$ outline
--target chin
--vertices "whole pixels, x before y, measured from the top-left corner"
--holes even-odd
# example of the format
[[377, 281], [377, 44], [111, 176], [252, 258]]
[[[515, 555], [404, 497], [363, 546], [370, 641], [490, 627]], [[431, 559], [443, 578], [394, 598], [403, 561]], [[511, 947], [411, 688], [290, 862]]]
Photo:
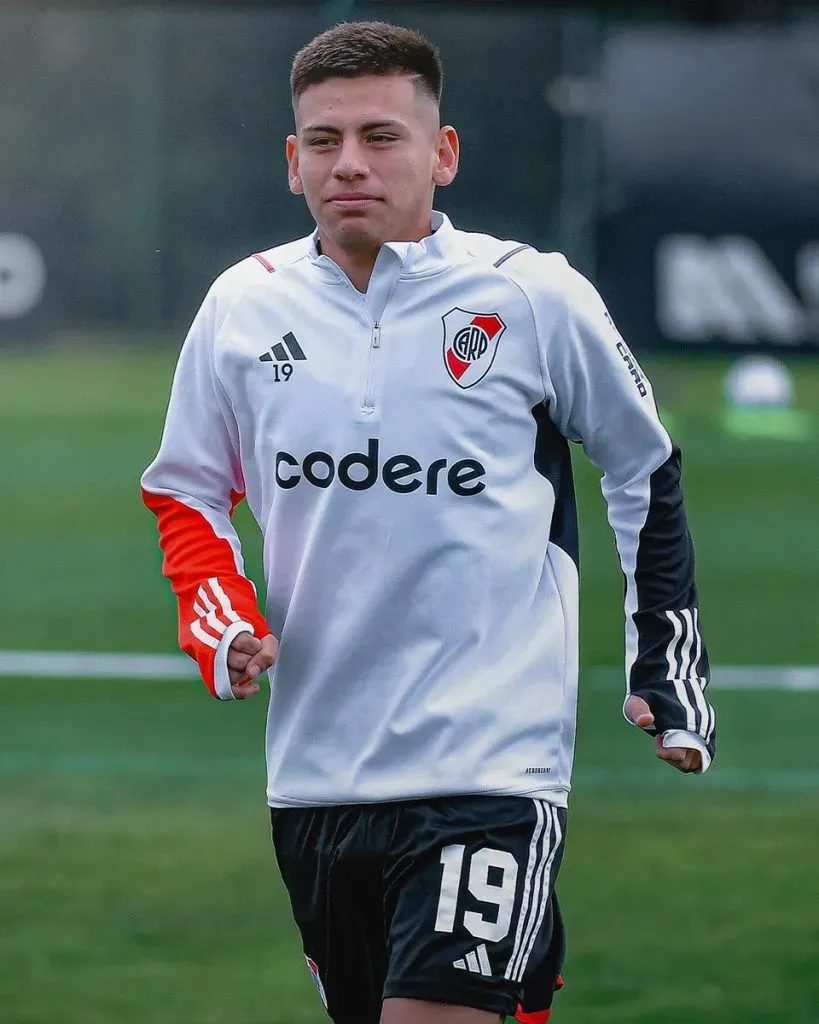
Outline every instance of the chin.
[[339, 245], [346, 246], [366, 246], [381, 245], [384, 240], [381, 233], [374, 226], [364, 223], [352, 223], [348, 222], [335, 225], [333, 230], [327, 234]]

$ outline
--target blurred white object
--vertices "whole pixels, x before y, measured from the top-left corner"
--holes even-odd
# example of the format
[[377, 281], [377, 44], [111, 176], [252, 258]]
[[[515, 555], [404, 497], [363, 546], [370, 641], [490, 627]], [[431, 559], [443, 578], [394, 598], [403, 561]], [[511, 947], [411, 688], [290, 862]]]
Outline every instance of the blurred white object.
[[0, 233], [0, 319], [14, 319], [23, 317], [32, 311], [38, 304], [44, 291], [46, 276], [45, 262], [40, 250], [34, 241], [26, 236], [12, 233]]
[[794, 396], [793, 377], [782, 362], [772, 357], [764, 356], [750, 356], [742, 359], [733, 366], [726, 375], [723, 382], [723, 392], [727, 402], [738, 407], [770, 408], [787, 409], [793, 404]]

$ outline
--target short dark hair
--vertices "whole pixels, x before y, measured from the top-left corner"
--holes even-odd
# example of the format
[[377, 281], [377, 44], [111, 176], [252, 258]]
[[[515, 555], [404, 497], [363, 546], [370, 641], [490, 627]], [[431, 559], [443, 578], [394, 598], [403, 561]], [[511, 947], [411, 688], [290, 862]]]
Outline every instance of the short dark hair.
[[372, 74], [376, 75], [403, 74], [413, 75], [418, 82], [436, 101], [440, 102], [443, 74], [439, 50], [417, 31], [379, 21], [343, 22], [315, 37], [294, 56], [290, 79], [292, 99], [294, 103], [308, 87], [334, 77], [352, 78]]

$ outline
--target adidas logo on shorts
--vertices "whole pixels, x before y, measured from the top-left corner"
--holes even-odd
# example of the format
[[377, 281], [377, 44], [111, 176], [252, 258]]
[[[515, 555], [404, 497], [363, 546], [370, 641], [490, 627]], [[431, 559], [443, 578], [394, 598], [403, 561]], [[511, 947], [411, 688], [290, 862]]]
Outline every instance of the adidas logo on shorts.
[[486, 977], [492, 977], [492, 972], [485, 944], [480, 944], [476, 949], [466, 954], [465, 958], [453, 961], [453, 967], [460, 970], [466, 970], [472, 973], [480, 974]]

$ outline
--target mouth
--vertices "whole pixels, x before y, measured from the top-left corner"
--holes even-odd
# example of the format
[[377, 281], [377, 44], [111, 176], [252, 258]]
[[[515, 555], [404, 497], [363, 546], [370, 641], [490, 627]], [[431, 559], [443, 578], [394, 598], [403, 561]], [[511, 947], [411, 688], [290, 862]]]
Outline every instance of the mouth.
[[373, 203], [380, 201], [378, 197], [371, 195], [352, 193], [329, 197], [328, 203], [340, 209], [362, 209]]

